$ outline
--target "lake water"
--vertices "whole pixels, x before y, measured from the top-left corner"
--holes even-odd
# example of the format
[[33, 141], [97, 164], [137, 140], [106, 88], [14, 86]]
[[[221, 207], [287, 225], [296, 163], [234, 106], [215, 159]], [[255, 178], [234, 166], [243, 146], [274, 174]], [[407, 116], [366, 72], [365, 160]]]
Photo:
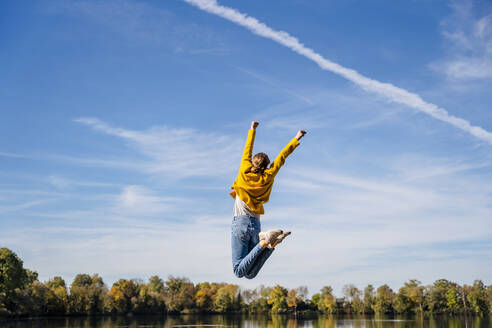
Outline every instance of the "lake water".
[[298, 317], [278, 315], [270, 316], [266, 315], [250, 316], [233, 315], [229, 316], [215, 315], [184, 315], [180, 316], [161, 316], [100, 317], [58, 318], [49, 318], [0, 321], [0, 328], [135, 328], [160, 328], [183, 327], [212, 327], [279, 328], [284, 327], [293, 328], [298, 327], [331, 328], [339, 327], [370, 328], [487, 328], [492, 327], [492, 321], [490, 317], [459, 317], [437, 316], [429, 318], [413, 317], [415, 318], [361, 317], [322, 316], [304, 317]]

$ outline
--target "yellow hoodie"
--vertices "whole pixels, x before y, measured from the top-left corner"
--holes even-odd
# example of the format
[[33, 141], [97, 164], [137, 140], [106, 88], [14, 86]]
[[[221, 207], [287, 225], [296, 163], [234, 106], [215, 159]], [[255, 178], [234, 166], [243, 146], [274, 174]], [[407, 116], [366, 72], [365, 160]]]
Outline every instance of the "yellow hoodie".
[[264, 214], [263, 204], [268, 202], [272, 188], [274, 179], [279, 170], [284, 163], [286, 159], [300, 143], [295, 137], [289, 142], [275, 159], [270, 168], [266, 169], [263, 174], [250, 172], [253, 165], [251, 161], [256, 129], [249, 129], [248, 135], [242, 158], [238, 175], [231, 188], [234, 191], [229, 194], [234, 198], [238, 195], [240, 199], [246, 203], [252, 211], [258, 214]]

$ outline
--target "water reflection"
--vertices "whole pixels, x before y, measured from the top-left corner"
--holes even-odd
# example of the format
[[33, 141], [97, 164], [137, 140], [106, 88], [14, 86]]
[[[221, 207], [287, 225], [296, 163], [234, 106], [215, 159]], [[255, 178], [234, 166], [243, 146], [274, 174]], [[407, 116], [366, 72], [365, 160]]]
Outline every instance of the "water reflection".
[[371, 317], [303, 316], [295, 317], [280, 315], [251, 315], [247, 316], [233, 315], [229, 316], [219, 315], [184, 315], [180, 316], [134, 316], [100, 317], [56, 318], [52, 318], [0, 321], [0, 328], [161, 328], [184, 327], [233, 327], [256, 328], [296, 328], [300, 327], [319, 328], [417, 328], [490, 328], [492, 322], [490, 317], [458, 317], [438, 316], [425, 318], [417, 317], [408, 318], [402, 317], [391, 318], [387, 317]]

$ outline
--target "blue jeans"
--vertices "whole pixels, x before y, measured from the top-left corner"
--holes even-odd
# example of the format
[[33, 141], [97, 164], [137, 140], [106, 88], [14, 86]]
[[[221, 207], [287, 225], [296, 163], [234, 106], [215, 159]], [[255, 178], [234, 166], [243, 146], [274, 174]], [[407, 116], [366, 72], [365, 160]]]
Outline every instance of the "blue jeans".
[[274, 250], [267, 247], [261, 249], [259, 242], [259, 233], [261, 230], [261, 226], [260, 222], [257, 218], [245, 215], [247, 216], [238, 216], [233, 218], [232, 225], [231, 241], [232, 247], [232, 261], [234, 274], [239, 278], [244, 277], [248, 279], [254, 279], [266, 261], [270, 256]]

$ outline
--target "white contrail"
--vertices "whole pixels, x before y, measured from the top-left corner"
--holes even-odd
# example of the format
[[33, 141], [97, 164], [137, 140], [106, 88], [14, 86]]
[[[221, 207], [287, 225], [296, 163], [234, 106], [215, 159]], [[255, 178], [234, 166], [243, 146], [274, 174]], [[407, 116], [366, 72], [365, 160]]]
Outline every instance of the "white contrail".
[[330, 71], [347, 79], [362, 87], [365, 90], [370, 91], [383, 96], [394, 102], [406, 105], [423, 112], [437, 119], [448, 123], [492, 144], [492, 133], [478, 126], [474, 126], [464, 119], [451, 115], [444, 109], [434, 104], [424, 101], [420, 96], [390, 84], [377, 81], [364, 76], [352, 69], [344, 67], [336, 63], [326, 59], [311, 49], [303, 45], [298, 39], [283, 31], [274, 30], [255, 18], [242, 13], [234, 9], [227, 7], [218, 4], [216, 0], [183, 0], [186, 2], [210, 13], [217, 15], [246, 28], [256, 34], [274, 41], [285, 46], [311, 60], [318, 64], [322, 69]]

